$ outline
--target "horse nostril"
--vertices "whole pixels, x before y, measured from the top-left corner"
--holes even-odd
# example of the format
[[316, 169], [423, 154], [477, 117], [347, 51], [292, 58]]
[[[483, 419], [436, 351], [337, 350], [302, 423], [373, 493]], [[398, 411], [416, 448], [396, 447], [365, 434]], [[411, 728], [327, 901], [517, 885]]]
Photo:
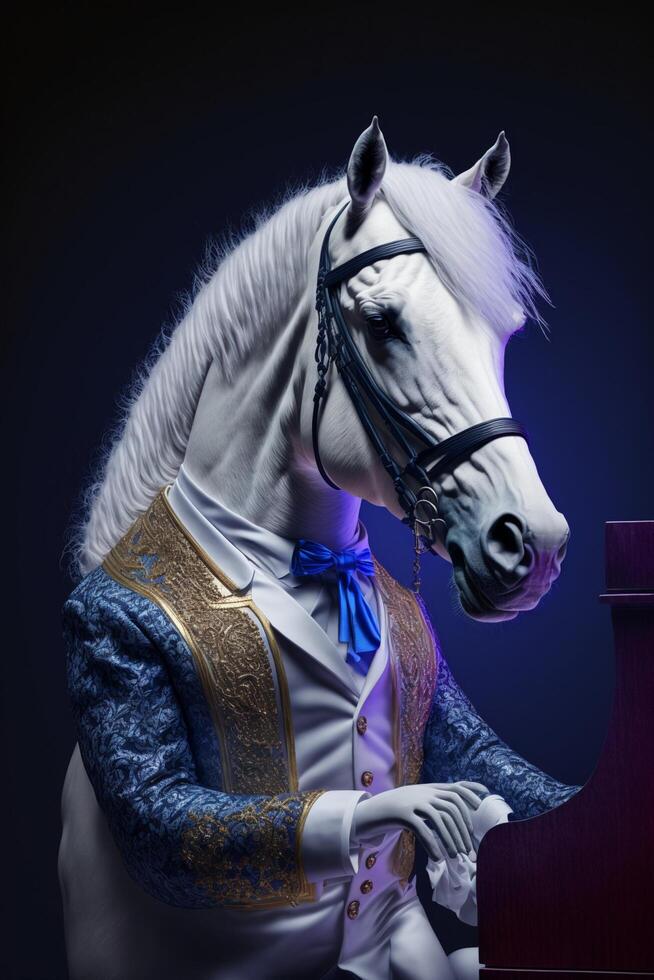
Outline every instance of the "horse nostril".
[[568, 541], [567, 537], [566, 540], [560, 547], [557, 553], [557, 560], [560, 564], [564, 559], [567, 553]]
[[515, 577], [524, 577], [530, 569], [534, 559], [533, 550], [524, 544], [524, 523], [519, 517], [513, 514], [508, 513], [502, 515], [493, 522], [482, 541], [482, 545], [485, 555], [496, 571], [503, 572]]

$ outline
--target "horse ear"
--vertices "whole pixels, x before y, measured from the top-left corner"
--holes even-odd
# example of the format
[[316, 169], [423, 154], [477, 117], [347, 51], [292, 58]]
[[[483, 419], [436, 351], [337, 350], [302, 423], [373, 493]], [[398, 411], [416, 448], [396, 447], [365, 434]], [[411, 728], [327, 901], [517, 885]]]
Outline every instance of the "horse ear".
[[374, 198], [381, 185], [388, 160], [387, 148], [379, 126], [378, 118], [375, 114], [370, 125], [358, 138], [351, 153], [347, 169], [347, 183], [351, 201], [350, 212], [358, 221], [362, 219], [371, 206]]
[[461, 184], [491, 199], [495, 197], [507, 179], [510, 168], [511, 158], [509, 144], [504, 132], [500, 132], [494, 145], [488, 149], [472, 168], [454, 177], [453, 182]]

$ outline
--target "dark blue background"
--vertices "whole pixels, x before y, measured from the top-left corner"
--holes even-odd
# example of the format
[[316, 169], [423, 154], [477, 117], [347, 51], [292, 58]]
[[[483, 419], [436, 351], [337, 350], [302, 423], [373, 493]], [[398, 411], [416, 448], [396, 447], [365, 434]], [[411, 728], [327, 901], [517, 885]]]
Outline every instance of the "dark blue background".
[[[506, 625], [476, 625], [456, 610], [445, 563], [424, 563], [425, 597], [456, 677], [484, 716], [514, 748], [565, 782], [586, 781], [601, 751], [612, 695], [612, 643], [608, 611], [596, 601], [603, 584], [603, 522], [652, 517], [652, 337], [646, 318], [652, 272], [645, 260], [649, 242], [651, 149], [645, 139], [644, 54], [636, 22], [597, 10], [591, 15], [512, 14], [510, 19], [466, 6], [460, 13], [398, 4], [393, 15], [370, 8], [271, 11], [265, 18], [160, 13], [152, 17], [56, 10], [45, 18], [27, 10], [6, 26], [5, 85], [9, 167], [4, 209], [10, 225], [3, 292], [3, 383], [6, 599], [3, 668], [5, 765], [3, 917], [15, 942], [3, 944], [4, 976], [50, 980], [65, 976], [56, 870], [59, 791], [74, 738], [66, 699], [60, 631], [60, 606], [70, 587], [61, 558], [71, 509], [125, 386], [163, 323], [174, 322], [179, 294], [188, 287], [209, 238], [240, 227], [245, 212], [274, 198], [287, 184], [345, 164], [354, 138], [378, 112], [392, 154], [404, 157], [429, 150], [457, 170], [468, 168], [504, 127], [511, 141], [514, 165], [504, 197], [519, 231], [534, 249], [553, 300], [550, 343], [533, 327], [511, 343], [507, 359], [507, 390], [514, 415], [526, 423], [543, 481], [571, 525], [572, 539], [561, 578], [536, 611]], [[410, 580], [410, 541], [404, 527], [367, 505], [363, 515], [379, 558], [403, 581]], [[475, 942], [473, 931], [455, 929], [446, 914], [438, 919], [448, 944]]]

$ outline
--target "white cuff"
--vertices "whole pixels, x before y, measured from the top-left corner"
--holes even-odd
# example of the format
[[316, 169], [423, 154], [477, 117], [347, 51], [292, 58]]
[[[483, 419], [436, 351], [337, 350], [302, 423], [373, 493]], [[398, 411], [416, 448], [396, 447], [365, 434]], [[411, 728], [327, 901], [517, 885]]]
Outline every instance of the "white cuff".
[[302, 833], [301, 854], [305, 877], [311, 883], [334, 877], [351, 876], [358, 872], [360, 845], [350, 840], [355, 808], [359, 801], [372, 795], [368, 792], [348, 790], [334, 790], [324, 792], [311, 807], [307, 815]]
[[[470, 854], [459, 853], [453, 858], [445, 854], [436, 860], [430, 858], [427, 863], [427, 871], [432, 891], [432, 899], [454, 912], [461, 921], [473, 926], [477, 926], [477, 907], [476, 886], [477, 852], [481, 840], [488, 830], [495, 825], [507, 822], [509, 813], [514, 812], [502, 797], [497, 794], [488, 794], [475, 811], [469, 810], [473, 830], [472, 834], [473, 850]], [[440, 853], [443, 849], [439, 841], [438, 848]]]

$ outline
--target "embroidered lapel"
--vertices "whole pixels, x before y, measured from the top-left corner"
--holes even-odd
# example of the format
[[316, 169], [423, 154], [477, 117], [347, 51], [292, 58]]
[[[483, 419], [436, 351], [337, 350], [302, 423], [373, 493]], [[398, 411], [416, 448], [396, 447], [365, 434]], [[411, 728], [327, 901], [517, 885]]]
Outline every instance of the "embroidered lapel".
[[212, 715], [220, 746], [224, 791], [247, 794], [275, 794], [299, 790], [287, 681], [276, 641], [267, 619], [257, 610], [249, 595], [242, 595], [184, 529], [161, 491], [150, 506], [109, 554], [102, 565], [108, 574], [124, 585], [148, 597], [160, 606], [190, 648]]

